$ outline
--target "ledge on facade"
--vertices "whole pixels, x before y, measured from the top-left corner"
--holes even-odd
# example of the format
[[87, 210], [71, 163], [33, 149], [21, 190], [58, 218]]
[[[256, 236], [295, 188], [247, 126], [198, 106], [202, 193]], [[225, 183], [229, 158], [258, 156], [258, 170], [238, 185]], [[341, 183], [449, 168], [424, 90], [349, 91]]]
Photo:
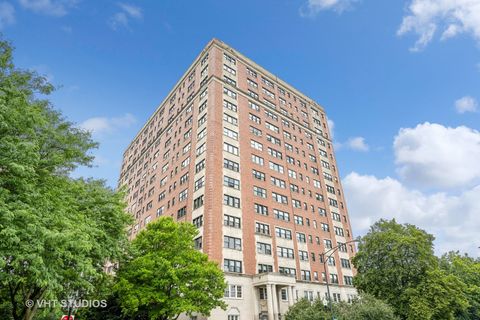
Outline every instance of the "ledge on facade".
[[253, 285], [255, 286], [271, 284], [288, 286], [295, 285], [296, 281], [295, 277], [286, 275], [281, 273], [273, 272], [270, 272], [266, 273], [256, 274], [253, 278]]

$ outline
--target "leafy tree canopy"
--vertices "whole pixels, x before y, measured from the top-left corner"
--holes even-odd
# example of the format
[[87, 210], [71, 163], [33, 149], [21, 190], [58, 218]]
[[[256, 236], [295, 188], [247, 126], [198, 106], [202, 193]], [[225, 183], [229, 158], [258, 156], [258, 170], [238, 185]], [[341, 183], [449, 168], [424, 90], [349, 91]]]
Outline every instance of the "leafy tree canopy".
[[194, 312], [209, 316], [211, 310], [217, 307], [227, 307], [222, 300], [226, 286], [223, 273], [215, 262], [208, 261], [208, 257], [194, 248], [193, 241], [198, 232], [191, 223], [175, 223], [171, 217], [163, 217], [147, 225], [146, 229], [139, 233], [132, 243], [132, 249], [131, 256], [125, 261], [121, 263], [118, 275], [118, 282], [115, 287], [124, 313], [133, 316], [143, 313], [148, 314], [148, 319], [168, 320], [177, 318], [182, 313], [192, 314]]
[[92, 157], [89, 153], [97, 144], [91, 140], [90, 134], [70, 123], [43, 98], [55, 89], [45, 79], [32, 72], [16, 69], [12, 59], [12, 48], [9, 43], [0, 40], [0, 280], [0, 319], [32, 319], [39, 310], [37, 306], [30, 308], [25, 307], [25, 301], [45, 299], [59, 300], [66, 299], [74, 293], [80, 296], [92, 289], [94, 280], [103, 276], [103, 267], [106, 260], [118, 257], [126, 243], [125, 229], [130, 220], [124, 209], [123, 196], [106, 187], [103, 181], [70, 178], [69, 174], [79, 165], [91, 165]]

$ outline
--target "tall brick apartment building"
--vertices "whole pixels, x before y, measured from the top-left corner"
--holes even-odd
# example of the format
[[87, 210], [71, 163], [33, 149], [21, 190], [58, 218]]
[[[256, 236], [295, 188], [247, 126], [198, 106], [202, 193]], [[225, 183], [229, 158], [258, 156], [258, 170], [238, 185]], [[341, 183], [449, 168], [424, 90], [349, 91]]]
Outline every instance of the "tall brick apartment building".
[[[221, 41], [212, 39], [150, 118], [125, 151], [119, 184], [128, 188], [128, 212], [134, 216], [136, 223], [129, 232], [131, 239], [150, 222], [161, 216], [173, 216], [176, 220], [192, 222], [200, 231], [194, 245], [223, 267], [228, 285], [225, 295], [227, 310], [215, 310], [209, 319], [244, 320], [279, 319], [296, 300], [305, 297], [310, 299], [327, 297], [325, 282], [329, 281], [332, 300], [349, 300], [356, 293], [352, 285], [353, 274], [350, 259], [355, 252], [354, 246], [348, 243], [352, 238], [351, 228], [331, 142], [324, 109], [312, 100]], [[327, 270], [324, 270], [322, 253], [339, 245], [340, 249], [327, 262]], [[195, 319], [204, 319], [200, 314]]]

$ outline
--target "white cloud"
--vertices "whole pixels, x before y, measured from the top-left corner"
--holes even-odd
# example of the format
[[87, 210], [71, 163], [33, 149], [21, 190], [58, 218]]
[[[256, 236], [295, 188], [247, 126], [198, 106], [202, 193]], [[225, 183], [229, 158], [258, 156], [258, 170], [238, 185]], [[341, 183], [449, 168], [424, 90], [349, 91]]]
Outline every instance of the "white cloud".
[[13, 24], [15, 21], [15, 10], [13, 6], [10, 3], [6, 2], [0, 2], [0, 29], [2, 29], [6, 26]]
[[435, 235], [436, 252], [440, 254], [452, 250], [460, 250], [475, 255], [479, 254], [478, 230], [480, 230], [480, 200], [480, 186], [475, 187], [456, 196], [449, 195], [441, 192], [430, 194], [426, 194], [416, 190], [409, 190], [399, 181], [389, 177], [382, 179], [367, 175], [362, 175], [352, 172], [343, 180], [343, 184], [347, 200], [354, 233], [361, 236], [367, 232], [370, 225], [381, 218], [389, 219], [394, 218], [401, 223], [412, 223]]
[[119, 3], [118, 5], [122, 11], [117, 12], [109, 19], [108, 24], [113, 30], [117, 30], [121, 27], [129, 28], [129, 23], [130, 19], [141, 20], [143, 19], [143, 11], [140, 7], [128, 4], [123, 3]]
[[466, 112], [475, 112], [477, 111], [478, 103], [475, 98], [474, 98], [470, 96], [465, 96], [455, 101], [455, 107], [457, 111], [457, 112], [462, 114]]
[[26, 9], [30, 10], [36, 13], [44, 14], [48, 15], [61, 17], [66, 15], [70, 9], [76, 6], [79, 0], [19, 0], [20, 5]]
[[329, 119], [327, 119], [327, 124], [330, 132], [330, 136], [333, 141], [335, 135], [334, 133], [335, 125], [335, 124], [333, 120]]
[[346, 142], [346, 146], [351, 149], [356, 151], [360, 151], [365, 152], [369, 150], [369, 146], [368, 145], [365, 141], [365, 138], [361, 137], [352, 137]]
[[300, 9], [300, 15], [305, 17], [306, 16], [313, 16], [317, 14], [321, 11], [330, 10], [336, 11], [336, 12], [340, 13], [352, 7], [353, 3], [357, 2], [359, 0], [308, 0]]
[[83, 129], [91, 132], [94, 134], [106, 134], [115, 132], [117, 130], [130, 127], [136, 123], [135, 117], [131, 114], [128, 113], [121, 117], [106, 118], [108, 117], [96, 117], [88, 119], [81, 123], [80, 126]]
[[394, 140], [395, 163], [399, 166], [397, 171], [404, 180], [411, 184], [425, 187], [440, 188], [465, 187], [472, 185], [480, 180], [480, 132], [464, 126], [453, 128], [427, 122], [418, 125], [414, 128], [401, 128]]
[[397, 32], [398, 35], [403, 35], [412, 32], [416, 33], [419, 37], [415, 44], [411, 49], [413, 51], [419, 51], [423, 49], [431, 42], [437, 31], [441, 31], [441, 39], [444, 40], [455, 36], [462, 33], [470, 34], [475, 39], [480, 42], [480, 0], [411, 0], [408, 10], [408, 15], [404, 17], [402, 23]]

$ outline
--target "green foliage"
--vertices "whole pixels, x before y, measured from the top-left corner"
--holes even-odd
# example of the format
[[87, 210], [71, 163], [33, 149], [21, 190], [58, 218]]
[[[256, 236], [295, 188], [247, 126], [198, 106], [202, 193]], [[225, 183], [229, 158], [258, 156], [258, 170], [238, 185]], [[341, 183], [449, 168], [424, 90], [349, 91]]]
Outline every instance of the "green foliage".
[[[93, 283], [103, 276], [103, 266], [106, 260], [118, 257], [126, 243], [125, 228], [131, 220], [124, 212], [123, 195], [115, 192], [105, 186], [104, 181], [73, 179], [68, 176], [78, 165], [90, 165], [93, 157], [88, 152], [96, 146], [89, 134], [77, 128], [52, 109], [48, 100], [38, 98], [49, 93], [54, 89], [45, 79], [32, 72], [17, 70], [12, 63], [12, 48], [6, 41], [0, 41], [0, 240], [0, 319], [31, 319], [40, 311], [35, 307], [26, 309], [24, 301], [44, 299], [60, 300], [66, 299], [75, 292], [81, 297], [93, 289]], [[53, 310], [42, 310], [47, 313]]]
[[480, 259], [476, 260], [466, 255], [462, 256], [457, 252], [449, 252], [440, 258], [440, 266], [446, 273], [457, 276], [465, 285], [464, 293], [469, 303], [469, 307], [466, 310], [458, 312], [456, 316], [458, 319], [471, 320], [480, 319]]
[[285, 320], [327, 320], [332, 319], [328, 312], [322, 300], [317, 299], [312, 304], [308, 299], [303, 298], [293, 305], [289, 309], [285, 315]]
[[463, 294], [465, 286], [455, 275], [447, 275], [442, 271], [438, 269], [427, 271], [425, 278], [417, 286], [406, 290], [402, 298], [408, 302], [408, 310], [407, 319], [411, 320], [422, 319], [428, 320], [433, 319], [444, 319], [446, 320], [455, 319], [454, 315], [459, 310], [465, 310], [468, 305], [466, 298]]
[[175, 223], [172, 218], [165, 217], [147, 225], [146, 229], [141, 232], [132, 243], [132, 249], [131, 256], [121, 264], [118, 274], [118, 282], [115, 287], [123, 310], [128, 316], [136, 316], [139, 312], [148, 314], [148, 318], [162, 320], [175, 319], [180, 313], [192, 314], [194, 311], [208, 316], [213, 308], [226, 306], [222, 300], [226, 286], [223, 273], [216, 263], [209, 261], [206, 255], [194, 249], [193, 240], [197, 233], [196, 228], [189, 223]]
[[[340, 320], [398, 320], [399, 318], [394, 315], [393, 308], [384, 302], [373, 297], [373, 296], [364, 294], [360, 296], [360, 298], [350, 303], [342, 302], [333, 304], [333, 310], [335, 319]], [[332, 320], [332, 315], [322, 300], [317, 299], [312, 303], [306, 299], [302, 299], [289, 308], [289, 309], [285, 316], [285, 320]]]
[[381, 220], [372, 226], [368, 234], [361, 239], [358, 252], [353, 261], [358, 273], [353, 282], [359, 290], [370, 294], [389, 303], [395, 309], [395, 313], [403, 319], [427, 320], [454, 319], [455, 314], [463, 314], [469, 306], [469, 302], [465, 294], [467, 287], [454, 273], [449, 274], [439, 269], [439, 263], [433, 252], [433, 236], [410, 224], [400, 225], [393, 220], [389, 221]]
[[341, 302], [335, 305], [335, 316], [337, 320], [396, 320], [400, 319], [394, 314], [393, 308], [384, 302], [367, 294], [363, 294], [351, 303]]

